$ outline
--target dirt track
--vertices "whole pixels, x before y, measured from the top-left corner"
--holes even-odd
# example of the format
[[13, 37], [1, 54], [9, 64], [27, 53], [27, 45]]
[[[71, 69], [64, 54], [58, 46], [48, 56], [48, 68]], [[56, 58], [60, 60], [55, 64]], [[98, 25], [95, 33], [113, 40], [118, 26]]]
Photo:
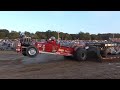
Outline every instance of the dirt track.
[[39, 55], [35, 58], [30, 58], [22, 56], [22, 55], [10, 52], [11, 53], [1, 53], [0, 56], [0, 79], [120, 79], [120, 62], [106, 62], [100, 63], [95, 61], [91, 61], [79, 62], [72, 60], [63, 60], [65, 59], [61, 56], [47, 55]]

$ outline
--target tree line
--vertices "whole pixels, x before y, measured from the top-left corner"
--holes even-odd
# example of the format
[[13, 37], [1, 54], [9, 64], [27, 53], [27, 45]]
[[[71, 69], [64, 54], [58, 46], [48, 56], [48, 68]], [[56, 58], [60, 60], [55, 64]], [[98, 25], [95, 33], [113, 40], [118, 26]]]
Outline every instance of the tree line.
[[[114, 38], [112, 37], [116, 38], [120, 38], [120, 34], [118, 33], [114, 34], [110, 33], [103, 34], [97, 33], [99, 34], [91, 34], [87, 32], [82, 32], [80, 31], [79, 33], [75, 34], [71, 34], [60, 32], [59, 33], [59, 38], [63, 40], [77, 40], [75, 39], [84, 40], [108, 40], [110, 38]], [[57, 31], [47, 30], [46, 32], [36, 31], [35, 33], [31, 33], [27, 31], [24, 32], [26, 36], [29, 36], [33, 38], [34, 39], [47, 39], [51, 37], [52, 36], [56, 36], [54, 37], [58, 38], [58, 32]], [[19, 30], [19, 32], [12, 30], [10, 33], [9, 30], [5, 29], [0, 29], [0, 39], [4, 39], [8, 38], [11, 39], [15, 39], [19, 38], [19, 36], [21, 32]]]

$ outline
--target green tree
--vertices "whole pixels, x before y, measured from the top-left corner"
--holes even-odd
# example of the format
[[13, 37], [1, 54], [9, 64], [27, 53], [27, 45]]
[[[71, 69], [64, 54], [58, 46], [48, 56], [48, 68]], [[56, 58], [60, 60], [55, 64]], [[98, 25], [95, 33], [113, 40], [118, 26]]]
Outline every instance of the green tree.
[[11, 39], [14, 39], [19, 38], [19, 32], [13, 31], [11, 31], [9, 35], [10, 40]]
[[0, 39], [5, 39], [6, 34], [4, 32], [0, 32]]
[[51, 30], [47, 30], [46, 33], [47, 38], [49, 38], [53, 35], [51, 35]]
[[5, 38], [9, 36], [9, 31], [6, 29], [0, 29], [0, 38]]
[[31, 35], [31, 33], [26, 31], [24, 32], [26, 36], [30, 37]]

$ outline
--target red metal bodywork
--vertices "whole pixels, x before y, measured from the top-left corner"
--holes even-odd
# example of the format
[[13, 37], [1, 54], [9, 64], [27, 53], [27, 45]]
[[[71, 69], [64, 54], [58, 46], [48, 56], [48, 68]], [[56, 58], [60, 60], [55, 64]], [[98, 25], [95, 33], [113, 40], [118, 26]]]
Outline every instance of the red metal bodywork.
[[[55, 42], [57, 41], [48, 41], [44, 42], [38, 42], [34, 43], [33, 47], [34, 46], [37, 48], [39, 53], [43, 53], [52, 54], [56, 54], [66, 56], [72, 56], [74, 52], [74, 48], [65, 46], [59, 46], [61, 45]], [[19, 43], [16, 49], [17, 52], [19, 53], [23, 52], [22, 51], [23, 46], [25, 48], [23, 45], [22, 47], [20, 43]], [[26, 46], [26, 48], [27, 48], [27, 47]]]
[[74, 50], [74, 49], [70, 47], [60, 46], [61, 45], [55, 42], [57, 41], [49, 41], [45, 42], [36, 42], [35, 44], [35, 48], [36, 46], [39, 51], [39, 53], [43, 53], [44, 52], [57, 54], [67, 56], [71, 56], [73, 54]]
[[[65, 46], [61, 46], [60, 44], [53, 40], [49, 40], [51, 41], [41, 42], [36, 42], [32, 45], [35, 46], [37, 48], [39, 53], [55, 54], [65, 56], [73, 56], [74, 53], [78, 47], [83, 47], [83, 45], [82, 44], [76, 45], [74, 46], [76, 47], [72, 46], [74, 47]], [[26, 48], [28, 47], [20, 46], [20, 44], [19, 44], [16, 50], [17, 52], [21, 53], [22, 52], [22, 48]]]

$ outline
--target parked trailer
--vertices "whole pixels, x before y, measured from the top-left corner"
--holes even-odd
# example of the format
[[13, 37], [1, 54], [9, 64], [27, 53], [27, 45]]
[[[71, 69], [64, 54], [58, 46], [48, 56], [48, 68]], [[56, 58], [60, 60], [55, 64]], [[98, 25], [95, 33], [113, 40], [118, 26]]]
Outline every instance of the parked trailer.
[[[105, 60], [116, 59], [120, 59], [120, 47], [118, 43], [97, 43], [99, 42], [95, 43], [90, 43], [82, 44], [84, 43], [74, 44], [72, 43], [68, 45], [62, 44], [61, 44], [57, 41], [54, 39], [52, 39], [52, 38], [44, 42], [36, 42], [33, 44], [32, 45], [31, 38], [29, 37], [25, 37], [21, 38], [21, 41], [17, 49], [15, 50], [19, 50], [16, 52], [20, 52], [25, 56], [27, 56], [32, 58], [38, 56], [36, 55], [44, 53], [46, 54], [50, 54], [61, 55], [65, 57], [66, 58], [73, 58], [78, 61], [84, 61], [90, 58], [97, 58], [95, 59], [101, 62]], [[111, 49], [114, 48], [114, 50]], [[117, 47], [118, 49], [118, 50], [116, 49]]]

